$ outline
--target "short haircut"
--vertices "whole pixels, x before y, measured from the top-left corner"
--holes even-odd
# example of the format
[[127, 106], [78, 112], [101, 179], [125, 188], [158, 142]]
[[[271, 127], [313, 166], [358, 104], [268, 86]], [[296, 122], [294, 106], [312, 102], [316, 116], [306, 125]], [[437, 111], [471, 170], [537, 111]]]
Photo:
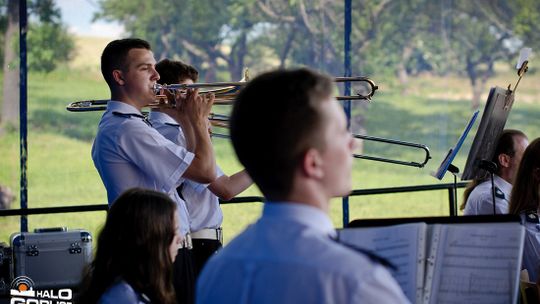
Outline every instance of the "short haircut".
[[190, 78], [195, 83], [198, 79], [199, 74], [196, 68], [179, 60], [175, 61], [175, 60], [164, 59], [157, 63], [155, 67], [160, 76], [158, 83], [163, 84], [175, 84]]
[[311, 70], [303, 68], [295, 70], [281, 70], [265, 73], [252, 80], [238, 95], [233, 108], [230, 125], [231, 140], [239, 160], [267, 199], [274, 200], [284, 199], [291, 192], [294, 173], [309, 148], [325, 149], [320, 131], [324, 121], [323, 114], [320, 109], [321, 103], [332, 96], [333, 86], [332, 80], [328, 77]]
[[499, 162], [498, 156], [501, 154], [506, 154], [512, 157], [515, 155], [516, 149], [516, 138], [520, 137], [527, 138], [527, 137], [522, 131], [511, 129], [505, 129], [498, 138], [496, 147], [493, 155], [492, 160], [498, 167], [500, 173], [501, 166]]
[[105, 48], [101, 57], [101, 71], [104, 78], [111, 89], [116, 84], [112, 75], [113, 70], [125, 70], [128, 65], [126, 61], [128, 53], [132, 49], [144, 49], [151, 50], [150, 44], [144, 40], [136, 38], [128, 38], [124, 39], [116, 40], [110, 42]]

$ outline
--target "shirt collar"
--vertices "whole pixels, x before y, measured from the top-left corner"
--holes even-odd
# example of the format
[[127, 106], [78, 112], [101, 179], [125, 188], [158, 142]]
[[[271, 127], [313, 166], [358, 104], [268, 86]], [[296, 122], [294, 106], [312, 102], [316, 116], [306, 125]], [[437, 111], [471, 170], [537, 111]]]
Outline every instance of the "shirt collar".
[[335, 230], [331, 221], [327, 214], [315, 207], [304, 204], [292, 202], [265, 202], [262, 217], [265, 218], [273, 218], [290, 219], [309, 227], [309, 228], [327, 235], [335, 236]]
[[494, 182], [495, 184], [505, 195], [506, 196], [510, 195], [512, 189], [512, 185], [508, 182], [499, 176], [498, 175], [494, 175]]
[[142, 115], [142, 114], [138, 109], [131, 105], [123, 102], [110, 100], [107, 104], [107, 112], [118, 112], [124, 114], [133, 114]]
[[151, 111], [149, 114], [149, 118], [153, 123], [155, 122], [163, 124], [171, 124], [178, 125], [178, 124], [173, 118], [166, 114], [161, 112], [155, 111]]

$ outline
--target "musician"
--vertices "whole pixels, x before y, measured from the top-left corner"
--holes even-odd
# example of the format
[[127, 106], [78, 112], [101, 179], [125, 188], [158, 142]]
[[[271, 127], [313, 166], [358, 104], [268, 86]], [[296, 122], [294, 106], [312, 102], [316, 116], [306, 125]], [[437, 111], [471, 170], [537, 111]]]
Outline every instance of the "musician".
[[[179, 106], [163, 110], [177, 122], [183, 122], [191, 124], [197, 144], [195, 151], [194, 143], [187, 139], [186, 147], [179, 146], [164, 137], [154, 129], [141, 113], [141, 109], [155, 101], [153, 86], [160, 77], [155, 68], [155, 60], [149, 44], [145, 40], [135, 39], [123, 39], [110, 42], [104, 50], [101, 59], [101, 71], [111, 91], [111, 98], [101, 119], [92, 149], [92, 158], [106, 188], [110, 205], [125, 190], [135, 187], [150, 189], [165, 193], [176, 203], [180, 232], [185, 238], [179, 249], [190, 247], [188, 212], [184, 202], [179, 196], [176, 189], [186, 178], [203, 183], [212, 182], [215, 178], [215, 163], [211, 144], [205, 124], [213, 102], [213, 97], [199, 96], [196, 91], [188, 91]], [[175, 285], [177, 296], [182, 297], [180, 302], [191, 303], [193, 299], [194, 279], [191, 258], [185, 250], [179, 250], [175, 263], [184, 265], [181, 272], [182, 282]]]
[[[228, 244], [208, 261], [197, 283], [196, 303], [408, 303], [407, 299], [386, 268], [367, 256], [334, 241], [335, 232], [328, 214], [330, 198], [346, 195], [350, 192], [353, 143], [342, 108], [332, 95], [333, 84], [332, 79], [307, 69], [266, 73], [252, 80], [240, 93], [234, 105], [231, 121], [231, 138], [237, 156], [266, 198], [261, 218]], [[257, 136], [253, 136], [253, 126], [257, 126]], [[263, 118], [268, 122], [261, 124]]]
[[538, 274], [540, 270], [540, 222], [539, 218], [540, 196], [540, 138], [537, 138], [529, 145], [525, 151], [515, 179], [514, 186], [512, 190], [509, 210], [510, 214], [519, 214], [526, 229], [522, 268], [527, 269], [531, 283], [535, 282], [539, 279]]
[[[524, 151], [528, 144], [528, 138], [524, 133], [518, 130], [507, 129], [503, 131], [498, 140], [492, 160], [497, 166], [497, 171], [494, 176], [495, 194], [495, 209], [497, 214], [507, 214], [509, 205], [510, 195], [516, 172], [518, 168]], [[464, 192], [463, 204], [459, 208], [464, 211], [464, 215], [486, 215], [493, 214], [493, 200], [491, 178], [490, 177], [480, 180], [473, 180]]]
[[[230, 176], [226, 175], [216, 164], [216, 180], [209, 184], [202, 184], [188, 179], [180, 186], [178, 190], [186, 203], [189, 214], [190, 227], [193, 246], [192, 253], [196, 277], [210, 256], [222, 247], [222, 232], [221, 227], [223, 216], [218, 197], [224, 200], [229, 200], [253, 184], [248, 174], [242, 170]], [[159, 84], [192, 84], [198, 80], [198, 71], [192, 66], [179, 61], [165, 59], [156, 64], [156, 69], [160, 75]], [[159, 109], [153, 109], [149, 117], [153, 127], [167, 138], [181, 146], [185, 146], [185, 138], [184, 131], [190, 132], [191, 126], [181, 126], [170, 117]]]
[[98, 237], [96, 255], [91, 264], [84, 274], [81, 292], [76, 302], [82, 304], [153, 303], [175, 304], [176, 300], [174, 293], [172, 275], [170, 269], [177, 253], [177, 249], [181, 239], [178, 229], [178, 219], [176, 215], [176, 204], [165, 194], [151, 190], [133, 188], [123, 193], [110, 208], [105, 224]]

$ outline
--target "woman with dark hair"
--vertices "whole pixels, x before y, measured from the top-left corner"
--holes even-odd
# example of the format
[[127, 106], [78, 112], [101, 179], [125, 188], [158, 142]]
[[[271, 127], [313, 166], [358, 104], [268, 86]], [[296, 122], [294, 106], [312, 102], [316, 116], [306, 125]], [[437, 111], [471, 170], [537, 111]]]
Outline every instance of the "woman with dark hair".
[[84, 277], [80, 297], [77, 303], [175, 303], [175, 298], [172, 275], [172, 264], [175, 258], [181, 238], [176, 218], [176, 205], [167, 195], [154, 191], [135, 188], [126, 191], [114, 202], [108, 213], [105, 225], [99, 235], [96, 254], [94, 260], [88, 269]]
[[511, 196], [510, 209], [510, 214], [519, 214], [526, 229], [523, 259], [523, 268], [527, 270], [529, 274], [530, 281], [536, 282], [540, 268], [540, 223], [539, 219], [540, 189], [540, 138], [537, 138], [529, 145], [525, 151], [518, 170]]

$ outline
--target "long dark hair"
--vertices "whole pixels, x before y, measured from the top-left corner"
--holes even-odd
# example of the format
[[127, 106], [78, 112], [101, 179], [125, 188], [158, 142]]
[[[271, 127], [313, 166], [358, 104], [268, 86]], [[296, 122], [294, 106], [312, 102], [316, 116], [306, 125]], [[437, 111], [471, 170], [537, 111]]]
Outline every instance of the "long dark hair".
[[[499, 159], [499, 154], [505, 154], [514, 157], [516, 150], [516, 140], [515, 138], [519, 137], [528, 138], [522, 131], [511, 129], [505, 129], [501, 134], [497, 142], [491, 161], [498, 165], [498, 172], [500, 175], [501, 165]], [[464, 210], [466, 205], [467, 200], [474, 188], [487, 179], [486, 177], [482, 177], [484, 178], [473, 179], [467, 186], [463, 194], [463, 198], [462, 203], [460, 206], [460, 210]]]
[[146, 295], [155, 303], [175, 303], [175, 296], [172, 281], [172, 265], [169, 249], [175, 235], [174, 221], [176, 205], [169, 197], [162, 193], [138, 188], [134, 188], [123, 193], [113, 204], [108, 213], [105, 224], [98, 237], [96, 256], [84, 276], [79, 299], [76, 303], [96, 303], [104, 292], [119, 278], [125, 280], [133, 289]]
[[539, 202], [540, 171], [540, 138], [537, 138], [527, 147], [523, 155], [512, 190], [509, 211], [510, 214], [519, 214], [524, 211], [531, 210], [537, 211], [540, 201]]

